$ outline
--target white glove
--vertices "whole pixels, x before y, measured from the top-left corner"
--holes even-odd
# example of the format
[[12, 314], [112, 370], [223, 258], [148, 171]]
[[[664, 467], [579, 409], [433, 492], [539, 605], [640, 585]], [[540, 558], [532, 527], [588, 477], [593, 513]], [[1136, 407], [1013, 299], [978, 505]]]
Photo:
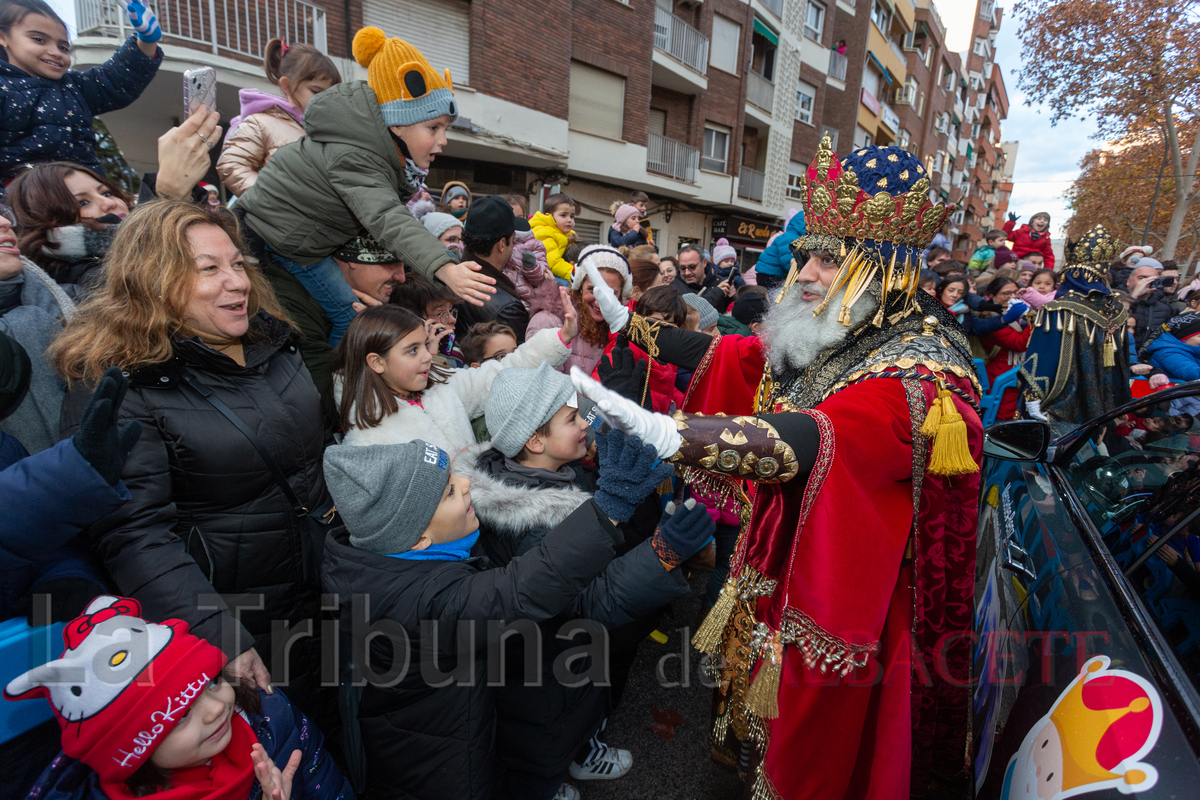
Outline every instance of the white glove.
[[1040, 410], [1040, 400], [1026, 400], [1026, 410], [1030, 418], [1046, 423], [1050, 422], [1049, 417]]
[[572, 367], [570, 375], [574, 387], [578, 393], [594, 401], [601, 416], [610, 426], [627, 434], [636, 436], [645, 443], [654, 446], [660, 459], [667, 459], [675, 454], [683, 444], [683, 438], [679, 435], [675, 422], [668, 416], [645, 410], [635, 403], [604, 387], [577, 367]]
[[615, 333], [623, 329], [628, 322], [630, 315], [628, 308], [622, 304], [609, 285], [598, 268], [591, 259], [585, 259], [584, 266], [585, 272], [592, 284], [592, 292], [597, 301], [600, 310], [611, 332]]

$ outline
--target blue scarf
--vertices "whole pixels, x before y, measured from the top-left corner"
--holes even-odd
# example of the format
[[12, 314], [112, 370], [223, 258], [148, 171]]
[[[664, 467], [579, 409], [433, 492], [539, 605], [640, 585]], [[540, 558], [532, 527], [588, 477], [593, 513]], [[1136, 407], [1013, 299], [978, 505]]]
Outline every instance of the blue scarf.
[[476, 531], [458, 540], [431, 545], [423, 550], [412, 550], [392, 555], [389, 557], [419, 561], [463, 561], [469, 557], [470, 551], [478, 539], [480, 534], [479, 530]]

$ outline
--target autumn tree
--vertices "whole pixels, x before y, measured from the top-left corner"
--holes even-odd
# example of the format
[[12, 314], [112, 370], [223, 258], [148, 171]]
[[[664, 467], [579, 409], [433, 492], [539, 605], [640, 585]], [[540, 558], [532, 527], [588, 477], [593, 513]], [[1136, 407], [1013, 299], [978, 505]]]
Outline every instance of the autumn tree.
[[[1080, 164], [1081, 172], [1065, 194], [1073, 214], [1066, 227], [1066, 235], [1070, 238], [1078, 237], [1093, 225], [1102, 223], [1123, 244], [1140, 243], [1144, 239], [1162, 253], [1174, 213], [1170, 199], [1175, 193], [1175, 179], [1168, 162], [1164, 169], [1162, 137], [1154, 125], [1140, 134], [1132, 134], [1086, 154]], [[1181, 264], [1192, 264], [1200, 253], [1200, 203], [1193, 203], [1183, 220], [1183, 225], [1176, 242], [1175, 256]], [[1180, 126], [1180, 135], [1184, 142], [1191, 142], [1200, 123], [1193, 121]], [[1185, 148], [1183, 157], [1186, 162], [1192, 152]], [[1155, 191], [1161, 173], [1162, 177], [1156, 200]]]
[[[1076, 116], [1095, 119], [1099, 137], [1115, 140], [1157, 131], [1161, 158], [1163, 142], [1168, 150], [1171, 194], [1159, 198], [1170, 214], [1163, 238], [1162, 257], [1173, 258], [1190, 212], [1200, 193], [1196, 175], [1200, 151], [1200, 129], [1194, 124], [1200, 111], [1200, 0], [1020, 0], [1015, 6], [1023, 49], [1019, 86], [1033, 102], [1045, 103], [1052, 111], [1051, 123]], [[1186, 130], [1191, 141], [1182, 141]]]

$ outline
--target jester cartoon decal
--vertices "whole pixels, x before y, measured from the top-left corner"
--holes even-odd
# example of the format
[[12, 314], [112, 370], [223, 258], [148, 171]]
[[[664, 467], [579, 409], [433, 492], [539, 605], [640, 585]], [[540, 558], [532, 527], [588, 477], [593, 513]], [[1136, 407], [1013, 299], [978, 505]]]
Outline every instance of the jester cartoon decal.
[[1081, 671], [1040, 721], [1031, 729], [1006, 768], [1002, 794], [1003, 800], [1022, 798], [1056, 800], [1113, 788], [1124, 794], [1146, 792], [1157, 783], [1158, 771], [1143, 760], [1155, 746], [1162, 728], [1163, 710], [1160, 696], [1147, 680], [1131, 672], [1110, 668], [1110, 658], [1101, 655], [1088, 660]]

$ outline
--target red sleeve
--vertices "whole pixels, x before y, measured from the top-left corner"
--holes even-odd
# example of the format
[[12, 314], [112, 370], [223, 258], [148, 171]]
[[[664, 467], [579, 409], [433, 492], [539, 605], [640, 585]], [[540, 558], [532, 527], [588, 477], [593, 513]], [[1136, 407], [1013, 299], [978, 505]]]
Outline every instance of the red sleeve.
[[1027, 348], [1033, 330], [1032, 326], [1027, 326], [1020, 332], [1014, 331], [1010, 326], [1006, 325], [998, 330], [981, 338], [986, 348], [997, 344], [1004, 349], [1023, 353]]
[[684, 411], [711, 414], [719, 411], [731, 414], [754, 414], [754, 398], [762, 378], [765, 362], [761, 341], [756, 336], [725, 335], [716, 339], [692, 377], [684, 407]]
[[1046, 236], [1038, 242], [1039, 248], [1044, 257], [1044, 267], [1053, 270], [1055, 265], [1055, 258], [1048, 230]]
[[1010, 239], [1013, 237], [1013, 234], [1016, 223], [1014, 220], [1008, 220], [1003, 224], [1002, 229], [1008, 234]]

